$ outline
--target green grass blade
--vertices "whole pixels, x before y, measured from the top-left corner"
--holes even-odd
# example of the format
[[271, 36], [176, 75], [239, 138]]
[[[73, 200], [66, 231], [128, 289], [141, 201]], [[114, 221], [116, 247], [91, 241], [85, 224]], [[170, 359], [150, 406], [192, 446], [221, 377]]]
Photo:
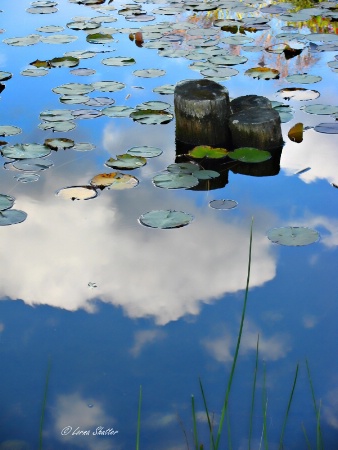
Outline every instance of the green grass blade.
[[51, 363], [49, 360], [48, 364], [46, 377], [45, 384], [43, 399], [41, 415], [40, 419], [39, 440], [39, 450], [42, 450], [43, 440], [43, 429], [45, 414], [47, 399], [48, 388], [50, 375], [51, 369]]
[[198, 450], [199, 444], [198, 446], [198, 441], [197, 424], [195, 406], [194, 395], [191, 396], [192, 406], [193, 425], [193, 435], [194, 439], [195, 449]]
[[213, 433], [213, 427], [211, 422], [209, 413], [208, 409], [205, 395], [202, 383], [200, 378], [199, 377], [199, 382], [203, 400], [204, 404], [205, 412], [206, 412], [209, 429], [210, 436], [211, 442], [211, 446], [213, 450], [215, 450], [215, 445]]
[[264, 446], [266, 450], [268, 450], [267, 426], [267, 413], [268, 403], [266, 385], [266, 368], [264, 363], [263, 378], [263, 400], [262, 404], [263, 406], [263, 436]]
[[141, 413], [142, 395], [142, 386], [140, 386], [139, 396], [138, 413], [137, 422], [137, 426], [136, 445], [136, 450], [139, 450], [140, 446], [140, 435]]
[[293, 384], [288, 403], [286, 412], [283, 423], [281, 435], [280, 439], [279, 448], [281, 450], [283, 447], [283, 441], [285, 430], [286, 425], [290, 409], [294, 393], [298, 375], [299, 367], [299, 363], [297, 363], [294, 379]]
[[232, 450], [232, 445], [231, 434], [230, 417], [229, 413], [229, 409], [227, 407], [226, 416], [227, 422], [228, 440], [228, 444], [229, 450]]
[[253, 420], [254, 407], [255, 399], [256, 384], [258, 367], [258, 363], [259, 345], [259, 333], [258, 335], [256, 349], [255, 365], [253, 386], [251, 404], [250, 418], [249, 437], [249, 450], [251, 450], [251, 440], [252, 436]]
[[309, 365], [307, 360], [306, 359], [306, 364], [308, 377], [310, 385], [313, 403], [317, 421], [317, 449], [323, 449], [323, 442], [320, 424], [320, 413], [316, 402], [313, 384], [310, 370]]
[[312, 449], [307, 433], [304, 425], [302, 422], [302, 428], [305, 438], [308, 450], [312, 450]]
[[253, 219], [252, 219], [250, 232], [249, 253], [247, 274], [247, 278], [245, 292], [244, 302], [242, 310], [241, 321], [237, 341], [235, 352], [233, 360], [229, 379], [223, 404], [216, 442], [215, 449], [218, 450], [224, 422], [226, 409], [227, 409], [229, 397], [234, 375], [236, 365], [239, 351], [243, 328], [246, 310], [248, 296], [250, 276], [251, 266], [252, 242]]

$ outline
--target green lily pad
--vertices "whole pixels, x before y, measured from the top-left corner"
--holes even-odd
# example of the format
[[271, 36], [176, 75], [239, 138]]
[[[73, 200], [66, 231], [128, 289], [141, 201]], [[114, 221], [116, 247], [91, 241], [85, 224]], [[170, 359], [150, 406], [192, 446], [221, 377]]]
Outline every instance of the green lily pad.
[[125, 88], [126, 85], [124, 83], [113, 81], [99, 81], [101, 82], [96, 82], [92, 83], [93, 90], [104, 92], [115, 92]]
[[90, 101], [90, 97], [83, 95], [64, 95], [59, 98], [59, 99], [61, 103], [66, 104], [86, 104]]
[[75, 201], [73, 200], [86, 200], [94, 198], [98, 196], [96, 189], [92, 186], [71, 186], [69, 187], [63, 188], [57, 191], [56, 195], [63, 199]]
[[1, 137], [16, 135], [22, 133], [22, 129], [18, 127], [14, 126], [6, 125], [8, 126], [2, 125], [4, 126], [0, 126], [0, 136], [3, 136]]
[[27, 35], [29, 36], [21, 37], [17, 37], [9, 38], [2, 41], [8, 45], [15, 46], [28, 46], [36, 44], [41, 41], [40, 40], [41, 36], [39, 35]]
[[24, 144], [6, 145], [1, 148], [1, 152], [3, 156], [12, 159], [21, 159], [36, 158], [40, 158], [49, 155], [51, 152], [50, 148], [44, 145], [38, 144], [32, 143], [34, 144]]
[[74, 146], [74, 141], [70, 139], [66, 138], [52, 138], [50, 139], [46, 139], [44, 143], [45, 146], [49, 147], [54, 150], [70, 148]]
[[316, 83], [322, 80], [322, 77], [308, 74], [293, 74], [295, 75], [290, 75], [285, 78], [285, 80], [291, 83], [308, 84]]
[[174, 94], [175, 86], [176, 85], [170, 84], [164, 84], [153, 89], [153, 92], [163, 95], [169, 95]]
[[156, 157], [162, 154], [163, 152], [159, 148], [147, 146], [142, 146], [138, 147], [133, 147], [128, 150], [127, 153], [134, 156], [146, 158], [151, 158]]
[[198, 179], [192, 175], [188, 174], [174, 173], [167, 173], [165, 174], [161, 174], [154, 177], [153, 180], [154, 185], [160, 188], [171, 189], [187, 189], [191, 188], [195, 186], [199, 183]]
[[170, 210], [153, 210], [155, 211], [150, 211], [140, 216], [139, 221], [142, 225], [153, 228], [168, 229], [179, 228], [187, 225], [193, 220], [193, 216], [189, 214], [180, 211]]
[[73, 69], [69, 72], [73, 75], [78, 76], [87, 76], [94, 75], [96, 72], [96, 70], [87, 68], [80, 68], [76, 69]]
[[313, 100], [319, 97], [321, 95], [318, 91], [306, 89], [304, 88], [300, 88], [296, 87], [298, 88], [284, 88], [277, 91], [277, 95], [281, 97], [286, 100], [291, 100], [289, 99], [301, 101]]
[[47, 69], [41, 68], [38, 68], [34, 69], [26, 69], [21, 72], [22, 77], [23, 76], [38, 77], [47, 75], [49, 71]]
[[94, 186], [102, 189], [106, 187], [113, 190], [122, 190], [129, 189], [133, 188], [137, 186], [139, 182], [137, 178], [131, 175], [118, 172], [111, 173], [105, 173], [96, 175], [89, 183]]
[[127, 154], [117, 155], [116, 159], [112, 158], [111, 158], [104, 164], [107, 166], [115, 169], [128, 170], [139, 168], [145, 165], [147, 161], [146, 158], [137, 156], [129, 155], [131, 154], [125, 153]]
[[250, 37], [241, 34], [238, 34], [231, 36], [221, 39], [221, 42], [224, 43], [232, 45], [240, 45], [249, 43], [254, 41], [254, 39]]
[[193, 172], [193, 176], [200, 180], [208, 180], [216, 178], [220, 176], [220, 173], [216, 171], [212, 170], [200, 170]]
[[10, 209], [5, 211], [0, 211], [0, 226], [7, 226], [20, 223], [27, 219], [27, 213], [23, 212], [25, 211]]
[[113, 40], [113, 36], [109, 34], [97, 33], [93, 33], [95, 34], [89, 34], [86, 39], [87, 41], [88, 42], [94, 44], [104, 44], [108, 42], [112, 42]]
[[210, 146], [202, 145], [201, 146], [197, 146], [188, 152], [188, 155], [194, 158], [199, 159], [206, 158], [213, 159], [217, 159], [224, 158], [229, 153], [227, 149], [221, 148], [215, 148]]
[[195, 163], [187, 162], [185, 163], [173, 163], [168, 166], [167, 169], [170, 173], [189, 174], [193, 174], [193, 175], [201, 169], [200, 165]]
[[60, 32], [64, 30], [65, 29], [61, 26], [51, 25], [46, 25], [48, 26], [43, 26], [38, 28], [37, 31], [41, 32], [50, 33]]
[[165, 102], [159, 101], [148, 101], [141, 104], [136, 105], [136, 109], [141, 110], [145, 110], [143, 109], [150, 110], [148, 109], [155, 111], [164, 111], [171, 107], [171, 104]]
[[101, 60], [102, 64], [109, 66], [127, 66], [132, 65], [136, 63], [135, 59], [130, 57], [124, 57], [120, 56], [118, 57], [114, 57], [108, 58]]
[[24, 183], [35, 182], [39, 180], [40, 177], [41, 176], [35, 173], [25, 173], [22, 175], [17, 176], [13, 177], [16, 178], [18, 182]]
[[41, 42], [48, 44], [65, 44], [73, 42], [78, 39], [78, 37], [73, 35], [65, 35], [60, 34], [56, 35], [42, 37], [40, 38]]
[[102, 116], [102, 111], [94, 109], [88, 110], [90, 109], [81, 109], [79, 110], [73, 110], [72, 113], [73, 117], [77, 119], [93, 119]]
[[208, 60], [211, 64], [222, 65], [233, 65], [242, 64], [248, 61], [248, 58], [238, 55], [225, 54], [225, 55], [214, 56], [208, 59]]
[[152, 78], [159, 77], [165, 75], [165, 70], [161, 69], [139, 69], [141, 70], [136, 70], [132, 73], [136, 76], [139, 77], [148, 78]]
[[231, 200], [221, 199], [223, 200], [213, 200], [209, 202], [209, 206], [214, 209], [225, 210], [229, 210], [234, 208], [238, 206], [238, 202]]
[[32, 158], [30, 159], [25, 159], [17, 160], [12, 163], [14, 168], [27, 172], [34, 172], [46, 170], [54, 165], [53, 161], [41, 158]]
[[301, 108], [303, 110], [307, 113], [311, 114], [322, 115], [330, 115], [338, 113], [338, 106], [331, 105], [317, 104], [310, 104], [312, 105], [307, 105]]
[[159, 124], [166, 124], [170, 122], [173, 118], [173, 114], [172, 114], [167, 111], [163, 110], [158, 111], [158, 110], [147, 109], [141, 110], [142, 109], [134, 111], [129, 115], [133, 120], [142, 124], [148, 124], [152, 125]]
[[238, 70], [228, 67], [221, 67], [217, 68], [216, 66], [213, 68], [208, 68], [201, 70], [201, 75], [202, 75], [206, 77], [216, 77], [221, 79], [231, 77], [236, 75], [240, 72]]
[[267, 234], [268, 239], [275, 243], [282, 245], [289, 246], [301, 246], [308, 245], [314, 243], [318, 241], [320, 237], [319, 233], [315, 230], [310, 228], [304, 227], [296, 227], [290, 226], [288, 227], [274, 228], [268, 231]]
[[62, 110], [47, 110], [40, 113], [40, 119], [49, 122], [60, 122], [67, 121], [75, 119], [74, 118], [70, 110], [64, 110], [60, 109]]
[[95, 145], [91, 143], [76, 143], [72, 148], [72, 150], [83, 152], [90, 151], [94, 149], [95, 149]]
[[77, 125], [73, 122], [68, 120], [68, 121], [47, 122], [40, 123], [37, 128], [39, 128], [46, 131], [59, 132], [67, 132], [73, 130], [76, 126]]
[[66, 83], [68, 84], [64, 84], [52, 89], [53, 92], [57, 94], [64, 95], [78, 95], [87, 94], [94, 91], [95, 87], [94, 86], [89, 84], [73, 83]]
[[263, 150], [260, 150], [256, 148], [244, 147], [242, 147], [228, 153], [229, 158], [239, 161], [249, 163], [258, 163], [266, 161], [270, 159], [271, 157], [271, 153], [267, 151]]
[[116, 118], [121, 117], [119, 118], [125, 117], [129, 117], [131, 113], [135, 111], [135, 109], [130, 107], [125, 106], [121, 106], [115, 105], [116, 106], [111, 106], [103, 109], [102, 112], [105, 115], [109, 117]]
[[13, 206], [15, 199], [12, 197], [8, 195], [2, 194], [0, 194], [0, 211], [3, 211], [9, 209]]
[[12, 74], [9, 72], [4, 71], [0, 71], [0, 81], [6, 81], [12, 78]]
[[80, 60], [77, 58], [69, 56], [66, 56], [62, 57], [57, 57], [50, 60], [49, 62], [52, 67], [75, 67], [79, 64]]

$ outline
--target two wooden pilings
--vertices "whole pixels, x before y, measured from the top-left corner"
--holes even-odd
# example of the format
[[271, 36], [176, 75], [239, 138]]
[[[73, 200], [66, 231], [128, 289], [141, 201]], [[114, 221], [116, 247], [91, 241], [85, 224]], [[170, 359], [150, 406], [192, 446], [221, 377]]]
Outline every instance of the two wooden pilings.
[[244, 147], [253, 147], [264, 150], [269, 150], [280, 148], [283, 144], [280, 115], [272, 107], [270, 101], [263, 96], [250, 95], [239, 97], [230, 102], [227, 89], [214, 81], [206, 79], [188, 80], [178, 83], [175, 88], [174, 99], [176, 122], [176, 141], [186, 144], [197, 145], [206, 145], [230, 149]]

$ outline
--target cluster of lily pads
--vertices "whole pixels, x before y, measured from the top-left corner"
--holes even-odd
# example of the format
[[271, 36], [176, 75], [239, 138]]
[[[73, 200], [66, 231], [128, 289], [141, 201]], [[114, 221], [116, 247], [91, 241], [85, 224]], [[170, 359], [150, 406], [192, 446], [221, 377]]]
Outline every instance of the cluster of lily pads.
[[27, 213], [23, 211], [15, 209], [12, 209], [15, 199], [8, 195], [4, 194], [0, 194], [0, 226], [6, 226], [20, 223], [24, 221], [27, 217]]

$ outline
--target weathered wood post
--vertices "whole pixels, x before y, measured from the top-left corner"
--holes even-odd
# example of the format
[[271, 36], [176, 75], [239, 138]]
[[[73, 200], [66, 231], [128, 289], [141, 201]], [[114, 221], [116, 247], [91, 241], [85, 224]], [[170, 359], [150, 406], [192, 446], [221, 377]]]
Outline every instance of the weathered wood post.
[[280, 148], [283, 144], [281, 125], [281, 121], [278, 112], [271, 107], [271, 102], [264, 97], [252, 95], [235, 98], [231, 103], [232, 114], [229, 119], [229, 126], [232, 137], [232, 143], [234, 148], [247, 147], [253, 147], [264, 150], [271, 150]]
[[201, 145], [207, 145], [215, 147], [229, 147], [231, 141], [228, 123], [230, 114], [229, 97], [227, 89], [221, 85], [213, 81], [206, 79], [180, 81], [176, 86], [174, 93], [174, 101], [176, 121], [176, 141], [188, 144]]

